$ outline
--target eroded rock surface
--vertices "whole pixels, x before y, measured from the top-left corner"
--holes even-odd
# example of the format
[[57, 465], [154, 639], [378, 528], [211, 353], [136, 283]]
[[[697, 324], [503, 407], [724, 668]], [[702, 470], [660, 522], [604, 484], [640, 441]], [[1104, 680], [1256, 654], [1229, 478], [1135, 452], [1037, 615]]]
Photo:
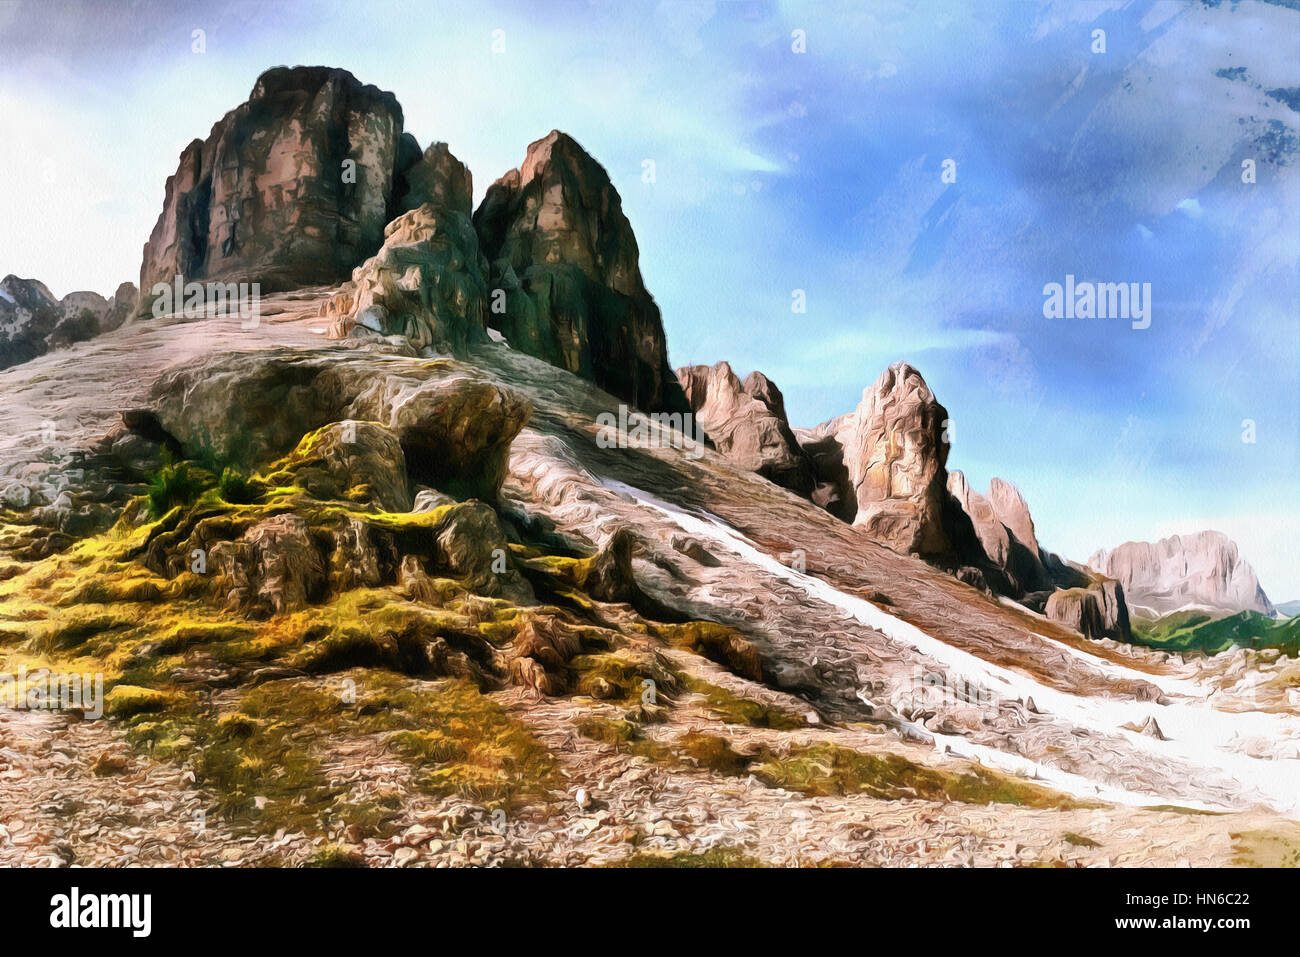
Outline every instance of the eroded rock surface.
[[492, 312], [488, 320], [514, 347], [590, 380], [613, 395], [645, 411], [689, 412], [669, 359], [659, 310], [642, 282], [637, 244], [619, 197], [605, 170], [568, 135], [554, 131], [529, 145], [523, 164], [494, 182], [473, 217], [481, 247], [491, 265], [490, 287], [504, 291], [505, 312]]
[[755, 472], [801, 495], [810, 496], [814, 487], [812, 465], [789, 426], [780, 389], [759, 371], [752, 372], [742, 383], [725, 361], [712, 366], [691, 366], [676, 371], [692, 410], [719, 452], [740, 467]]
[[395, 219], [384, 229], [385, 241], [379, 252], [356, 269], [350, 282], [328, 302], [324, 315], [336, 317], [331, 332], [334, 338], [368, 333], [404, 337], [415, 351], [427, 353], [441, 352], [464, 356], [469, 346], [486, 340], [487, 290], [485, 279], [486, 263], [479, 254], [477, 238], [468, 215], [450, 206], [428, 202]]
[[195, 140], [182, 152], [177, 171], [167, 182], [163, 208], [144, 251], [140, 277], [141, 313], [149, 313], [155, 283], [171, 283], [178, 273], [188, 281], [259, 282], [264, 293], [344, 280], [356, 265], [378, 250], [391, 215], [404, 115], [394, 95], [362, 83], [345, 70], [321, 67], [276, 67], [259, 76], [247, 101], [218, 120], [205, 140]]
[[1220, 531], [1203, 531], [1191, 535], [1170, 537], [1154, 543], [1129, 542], [1111, 550], [1100, 550], [1089, 558], [1088, 565], [1119, 580], [1131, 602], [1162, 614], [1190, 605], [1200, 605], [1231, 611], [1254, 610], [1270, 616], [1275, 610], [1260, 586], [1252, 568], [1239, 554], [1236, 544]]

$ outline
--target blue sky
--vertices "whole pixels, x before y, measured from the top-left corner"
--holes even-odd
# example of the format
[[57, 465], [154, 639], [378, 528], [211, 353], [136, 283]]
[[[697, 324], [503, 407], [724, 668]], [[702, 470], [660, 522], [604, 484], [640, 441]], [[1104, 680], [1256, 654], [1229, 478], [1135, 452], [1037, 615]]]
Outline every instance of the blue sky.
[[[275, 64], [336, 64], [396, 94], [419, 141], [445, 140], [474, 173], [476, 193], [522, 159], [525, 144], [556, 127], [571, 133], [610, 170], [640, 241], [643, 275], [662, 308], [674, 365], [728, 359], [739, 372], [760, 367], [784, 389], [793, 422], [807, 426], [848, 410], [890, 361], [916, 364], [953, 417], [951, 462], [981, 488], [996, 474], [1021, 486], [1046, 546], [1082, 560], [1095, 548], [1213, 526], [1235, 537], [1274, 600], [1300, 598], [1300, 113], [1300, 14], [1295, 3], [1109, 2], [581, 2], [116, 4], [0, 1], [0, 271], [44, 279], [57, 294], [133, 280], [179, 150], [246, 97], [258, 73]], [[1136, 331], [1120, 320], [1045, 320], [1042, 287], [1069, 273], [1087, 281], [1152, 283], [1152, 327]], [[1242, 160], [1256, 160], [1256, 183], [1241, 183]], [[805, 290], [807, 312], [791, 312], [792, 290]], [[205, 30], [206, 53], [191, 52], [194, 29]], [[956, 162], [956, 182], [941, 180], [944, 160]], [[1095, 29], [1105, 30], [1106, 52], [1092, 52]], [[1256, 442], [1242, 442], [1244, 419], [1254, 420]], [[793, 52], [793, 31], [804, 31], [806, 53]], [[654, 183], [643, 182], [644, 161], [654, 160]]]

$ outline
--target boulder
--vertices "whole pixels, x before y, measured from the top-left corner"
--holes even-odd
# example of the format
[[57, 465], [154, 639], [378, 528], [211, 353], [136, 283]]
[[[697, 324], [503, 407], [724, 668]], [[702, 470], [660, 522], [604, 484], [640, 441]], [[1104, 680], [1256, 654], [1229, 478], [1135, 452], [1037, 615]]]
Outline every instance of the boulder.
[[[472, 368], [458, 364], [398, 365], [364, 354], [302, 354], [295, 351], [270, 349], [251, 353], [217, 353], [186, 363], [159, 377], [151, 391], [150, 405], [160, 427], [185, 456], [254, 471], [295, 449], [304, 433], [347, 419], [379, 424], [395, 436], [404, 455], [408, 479], [465, 498], [495, 499], [504, 478], [509, 445], [530, 417], [532, 407], [519, 393], [499, 385]], [[404, 499], [387, 485], [383, 499], [395, 505]]]
[[346, 70], [319, 67], [275, 67], [259, 76], [247, 101], [218, 120], [205, 140], [194, 140], [182, 153], [176, 173], [167, 181], [163, 208], [144, 251], [140, 277], [140, 313], [148, 314], [153, 303], [152, 286], [181, 274], [186, 281], [258, 282], [265, 293], [345, 280], [355, 266], [380, 248], [393, 199], [404, 114], [394, 95], [361, 83]]
[[[406, 455], [410, 476], [461, 499], [474, 497], [494, 501], [505, 478], [510, 444], [531, 417], [532, 405], [518, 393], [465, 369], [425, 378], [393, 375], [360, 379], [349, 377], [346, 388], [358, 391], [345, 410], [349, 416], [383, 422], [398, 436]], [[344, 378], [336, 371], [335, 379]]]
[[1051, 593], [1046, 602], [1044, 613], [1049, 619], [1077, 631], [1085, 637], [1095, 640], [1105, 638], [1126, 642], [1130, 640], [1130, 624], [1122, 588], [1118, 582], [1110, 579], [1101, 579], [1085, 587], [1059, 589]]
[[516, 569], [510, 556], [508, 539], [495, 510], [481, 501], [473, 500], [454, 505], [441, 514], [434, 529], [437, 568], [461, 580], [467, 590], [483, 595], [508, 598], [517, 603], [535, 601], [532, 589]]
[[396, 434], [378, 423], [349, 419], [333, 423], [304, 436], [292, 453], [280, 462], [276, 473], [268, 478], [272, 485], [297, 485], [316, 498], [366, 502], [388, 512], [407, 512], [413, 507], [402, 446]]
[[690, 410], [668, 362], [666, 341], [659, 310], [642, 282], [636, 240], [607, 172], [568, 135], [554, 131], [529, 145], [523, 165], [500, 178], [488, 190], [473, 219], [481, 248], [491, 264], [490, 280], [494, 301], [487, 320], [513, 347], [595, 382], [613, 395], [645, 411], [686, 412]]
[[806, 498], [814, 491], [813, 466], [788, 425], [781, 391], [759, 371], [751, 373], [743, 384], [725, 361], [710, 367], [701, 365], [678, 369], [676, 373], [692, 409], [719, 452], [740, 468], [756, 472]]

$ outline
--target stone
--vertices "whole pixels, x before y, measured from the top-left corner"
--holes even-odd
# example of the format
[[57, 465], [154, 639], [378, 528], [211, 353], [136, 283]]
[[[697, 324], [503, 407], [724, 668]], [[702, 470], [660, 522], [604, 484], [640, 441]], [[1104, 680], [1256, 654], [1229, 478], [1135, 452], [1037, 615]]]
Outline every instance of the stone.
[[690, 406], [718, 451], [739, 468], [756, 472], [804, 497], [811, 496], [814, 487], [813, 466], [788, 424], [781, 391], [759, 371], [752, 372], [743, 383], [724, 360], [710, 367], [699, 365], [678, 369], [676, 373]]
[[459, 578], [468, 590], [478, 594], [507, 597], [519, 602], [535, 601], [531, 588], [516, 569], [511, 556], [508, 539], [495, 510], [481, 501], [472, 500], [451, 506], [439, 516], [434, 532], [437, 568]]
[[265, 350], [253, 353], [220, 353], [181, 365], [160, 376], [151, 389], [150, 408], [163, 432], [186, 456], [214, 460], [252, 471], [295, 449], [304, 433], [346, 419], [377, 423], [393, 433], [402, 447], [409, 479], [464, 498], [495, 499], [504, 477], [509, 446], [531, 415], [531, 406], [522, 396], [464, 365], [432, 366], [396, 364], [363, 353], [306, 356], [291, 350]]
[[271, 480], [276, 485], [296, 484], [318, 499], [338, 499], [356, 502], [363, 501], [389, 512], [406, 512], [413, 508], [404, 453], [396, 433], [377, 423], [348, 419], [333, 423], [305, 436], [291, 454], [284, 460]]
[[689, 412], [689, 407], [668, 362], [666, 341], [659, 310], [643, 283], [636, 240], [607, 172], [569, 135], [554, 131], [529, 145], [524, 162], [491, 185], [473, 218], [481, 247], [491, 266], [489, 286], [503, 297], [504, 312], [489, 312], [488, 323], [504, 335], [511, 346], [590, 380], [614, 396], [644, 411]]
[[455, 499], [435, 489], [425, 487], [421, 489], [416, 493], [411, 511], [415, 513], [428, 513], [447, 505], [455, 504]]
[[215, 571], [218, 590], [224, 591], [230, 604], [245, 610], [252, 617], [265, 617], [297, 609], [319, 598], [323, 592], [326, 580], [325, 565], [303, 518], [290, 512], [255, 523], [237, 542], [220, 542], [212, 546], [209, 555], [209, 569]]

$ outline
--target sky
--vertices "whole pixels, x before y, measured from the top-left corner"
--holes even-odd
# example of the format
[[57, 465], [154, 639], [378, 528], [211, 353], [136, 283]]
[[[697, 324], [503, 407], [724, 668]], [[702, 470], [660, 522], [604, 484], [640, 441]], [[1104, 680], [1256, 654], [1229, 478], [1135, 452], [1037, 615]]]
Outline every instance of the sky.
[[[521, 162], [527, 144], [555, 127], [571, 134], [610, 171], [638, 240], [645, 283], [661, 306], [673, 365], [729, 361], [741, 375], [758, 367], [782, 388], [793, 424], [809, 426], [852, 409], [886, 365], [903, 359], [919, 369], [950, 415], [950, 465], [982, 490], [994, 475], [1016, 483], [1028, 501], [1044, 547], [1081, 561], [1098, 548], [1214, 527], [1235, 539], [1274, 601], [1300, 598], [1300, 10], [1298, 1], [1076, 2], [629, 0], [320, 3], [0, 1], [0, 272], [44, 280], [57, 295], [133, 281], [180, 149], [246, 98], [257, 76], [272, 65], [330, 64], [395, 94], [420, 145], [442, 139], [473, 172], [477, 200], [492, 181]], [[1044, 317], [1045, 285], [1077, 281], [1151, 283], [1150, 328], [1119, 319]]]

